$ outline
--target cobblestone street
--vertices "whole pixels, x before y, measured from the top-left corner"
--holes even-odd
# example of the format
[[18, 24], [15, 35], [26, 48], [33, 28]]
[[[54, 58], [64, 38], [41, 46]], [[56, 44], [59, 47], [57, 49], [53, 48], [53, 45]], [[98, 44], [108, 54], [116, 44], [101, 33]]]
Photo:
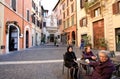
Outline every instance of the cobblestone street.
[[[66, 79], [66, 72], [63, 76], [62, 71], [62, 65], [63, 67], [62, 58], [64, 52], [65, 54], [66, 48], [67, 47], [63, 46], [58, 47], [47, 45], [43, 45], [45, 46], [40, 46], [32, 48], [27, 49], [22, 51], [17, 51], [7, 55], [4, 55], [0, 56], [0, 79]], [[76, 52], [77, 56], [79, 55], [79, 52]], [[74, 52], [79, 51], [75, 49]]]
[[[63, 75], [62, 73], [63, 63], [63, 55], [66, 51], [66, 46], [61, 46], [57, 47], [53, 45], [40, 45], [42, 46], [38, 46], [31, 48], [29, 48], [25, 50], [12, 52], [9, 54], [5, 55], [1, 55], [0, 58], [0, 79], [67, 79], [67, 73], [66, 71]], [[81, 51], [77, 48], [74, 47], [74, 52], [75, 52], [78, 59], [81, 57]], [[89, 76], [86, 76], [85, 73], [83, 73], [81, 78], [79, 79], [89, 79]], [[96, 52], [94, 49], [93, 52]]]

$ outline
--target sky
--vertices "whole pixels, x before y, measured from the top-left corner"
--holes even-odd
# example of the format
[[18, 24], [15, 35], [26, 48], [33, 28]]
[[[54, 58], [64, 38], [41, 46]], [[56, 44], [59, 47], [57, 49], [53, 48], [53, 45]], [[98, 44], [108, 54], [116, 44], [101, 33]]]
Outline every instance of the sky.
[[51, 14], [52, 11], [56, 4], [57, 4], [58, 0], [42, 0], [41, 4], [42, 4], [44, 9], [47, 10], [45, 9], [49, 10], [49, 14]]

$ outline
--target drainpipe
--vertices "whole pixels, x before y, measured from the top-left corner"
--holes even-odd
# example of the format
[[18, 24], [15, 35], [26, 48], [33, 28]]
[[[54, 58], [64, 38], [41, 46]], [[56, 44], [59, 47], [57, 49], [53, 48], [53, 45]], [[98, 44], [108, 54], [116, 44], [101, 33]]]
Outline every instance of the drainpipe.
[[22, 30], [21, 34], [23, 31], [22, 43], [22, 48], [24, 48], [24, 0], [21, 1], [23, 1], [22, 12]]
[[75, 7], [76, 11], [76, 48], [78, 45], [78, 43], [77, 32], [78, 31], [77, 24], [78, 26], [77, 21], [77, 0], [76, 1], [76, 9]]

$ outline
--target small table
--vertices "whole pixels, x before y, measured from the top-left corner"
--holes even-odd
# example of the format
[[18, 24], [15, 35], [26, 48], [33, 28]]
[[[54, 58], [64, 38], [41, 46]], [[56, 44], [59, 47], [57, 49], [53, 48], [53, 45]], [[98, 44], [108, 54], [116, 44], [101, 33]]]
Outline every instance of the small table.
[[85, 65], [87, 69], [86, 70], [86, 75], [89, 75], [90, 73], [90, 65], [89, 64], [84, 61], [86, 60], [81, 60], [79, 61], [80, 67], [81, 72], [82, 70], [82, 66]]

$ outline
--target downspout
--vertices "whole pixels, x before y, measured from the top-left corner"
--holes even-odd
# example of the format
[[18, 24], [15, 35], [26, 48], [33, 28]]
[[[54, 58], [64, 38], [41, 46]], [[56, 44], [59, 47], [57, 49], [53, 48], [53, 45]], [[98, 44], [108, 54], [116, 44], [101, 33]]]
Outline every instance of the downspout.
[[77, 21], [77, 0], [76, 1], [76, 48], [78, 45], [78, 43], [77, 32], [78, 31], [77, 24], [78, 26]]
[[24, 0], [23, 0], [22, 13], [22, 33], [23, 31], [22, 35], [23, 33], [22, 42], [22, 48], [24, 48]]

